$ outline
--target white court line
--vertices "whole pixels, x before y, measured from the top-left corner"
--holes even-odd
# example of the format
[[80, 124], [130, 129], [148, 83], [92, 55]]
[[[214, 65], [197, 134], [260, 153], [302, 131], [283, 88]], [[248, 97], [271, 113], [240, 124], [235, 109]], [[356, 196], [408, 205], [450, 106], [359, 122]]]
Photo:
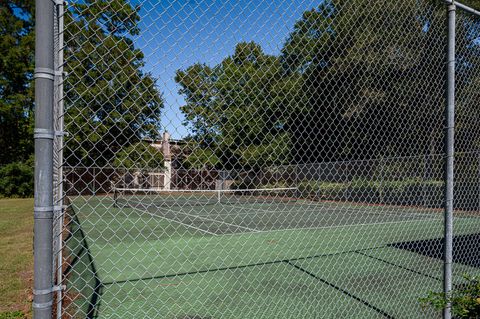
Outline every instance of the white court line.
[[[217, 220], [209, 219], [209, 220], [230, 225], [236, 227], [247, 229], [252, 231], [247, 232], [237, 233], [221, 234], [223, 236], [233, 236], [249, 234], [255, 233], [258, 234], [264, 234], [280, 232], [286, 231], [305, 230], [313, 230], [332, 229], [339, 228], [360, 227], [380, 225], [398, 224], [418, 222], [434, 221], [436, 220], [438, 221], [443, 219], [440, 218], [436, 219], [432, 218], [433, 219], [416, 220], [375, 223], [350, 224], [344, 225], [335, 225], [319, 227], [311, 227], [289, 228], [281, 229], [265, 230], [261, 230], [253, 229], [223, 222]], [[145, 213], [154, 217], [157, 217], [173, 222], [216, 236], [220, 236], [220, 234], [214, 233], [200, 228], [171, 219], [166, 217], [151, 213], [147, 211], [132, 207], [126, 207]], [[187, 214], [193, 217], [200, 217], [195, 215]], [[178, 213], [174, 211], [166, 210], [173, 213]]]
[[431, 217], [435, 214], [420, 213], [404, 211], [397, 212], [388, 210], [384, 211], [369, 211], [362, 208], [351, 208], [343, 209], [329, 208], [318, 206], [318, 208], [310, 207], [308, 209], [302, 210], [302, 208], [293, 206], [291, 210], [275, 210], [274, 208], [271, 210], [263, 209], [252, 207], [245, 207], [233, 205], [228, 205], [228, 207], [233, 207], [238, 209], [249, 210], [249, 212], [245, 212], [219, 213], [215, 213], [207, 212], [210, 214], [218, 216], [248, 215], [263, 213], [278, 214], [287, 213], [291, 214], [304, 213], [330, 213], [340, 213], [344, 214], [359, 213], [365, 214], [382, 216], [389, 217], [389, 216], [400, 217], [406, 216]]
[[284, 229], [262, 230], [258, 230], [255, 232], [247, 232], [231, 234], [225, 234], [224, 236], [238, 235], [254, 233], [261, 234], [286, 231], [305, 230], [316, 230], [329, 229], [355, 227], [361, 227], [373, 225], [380, 225], [397, 224], [417, 222], [433, 221], [437, 220], [438, 221], [444, 220], [442, 218], [434, 219], [430, 219], [402, 221], [385, 222], [379, 223], [369, 223], [355, 224], [339, 225], [335, 225], [319, 227], [311, 227], [289, 228]]
[[148, 211], [133, 207], [129, 207], [127, 206], [124, 208], [128, 208], [139, 211], [142, 213], [147, 214], [151, 216], [161, 218], [171, 222], [174, 222], [193, 229], [204, 232], [211, 235], [218, 236], [220, 235], [200, 228], [196, 227], [192, 225], [187, 224], [159, 215], [148, 212]]
[[[310, 207], [310, 209], [303, 209], [299, 206], [291, 206], [292, 209], [288, 210], [276, 210], [274, 205], [271, 210], [252, 207], [229, 205], [231, 204], [222, 206], [223, 207], [233, 207], [238, 209], [249, 210], [254, 212], [247, 212], [239, 213], [243, 215], [258, 214], [259, 212], [264, 213], [273, 213], [277, 214], [286, 213], [314, 213], [323, 212], [327, 211], [338, 212], [338, 210], [329, 208], [324, 208], [320, 206], [317, 208]], [[220, 213], [217, 214], [213, 213], [213, 215], [224, 216], [222, 215], [229, 216], [234, 214], [232, 213], [228, 213], [224, 214]], [[259, 205], [257, 204], [251, 204], [254, 205]], [[208, 213], [211, 214], [211, 212]]]
[[258, 232], [259, 230], [252, 228], [241, 226], [235, 224], [229, 223], [222, 221], [198, 215], [191, 214], [184, 212], [180, 211], [176, 211], [168, 209], [165, 209], [164, 207], [153, 205], [148, 206], [150, 207], [154, 207], [161, 210], [167, 211], [174, 214], [181, 214], [192, 217], [202, 219], [219, 223], [238, 228], [240, 228], [248, 230], [252, 232]]
[[168, 210], [167, 211], [174, 213], [178, 213], [193, 217], [211, 221], [220, 223], [231, 226], [239, 228], [241, 228], [249, 230], [252, 232], [259, 232], [259, 230], [247, 227], [229, 223], [222, 221], [198, 215], [190, 214], [184, 212], [180, 212]]

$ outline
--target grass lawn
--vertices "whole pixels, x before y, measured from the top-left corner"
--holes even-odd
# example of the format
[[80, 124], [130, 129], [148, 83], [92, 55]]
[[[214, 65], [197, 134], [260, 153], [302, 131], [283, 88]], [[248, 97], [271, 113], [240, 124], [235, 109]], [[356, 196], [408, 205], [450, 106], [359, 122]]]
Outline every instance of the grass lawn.
[[27, 318], [31, 318], [31, 289], [33, 277], [33, 254], [32, 250], [33, 232], [33, 199], [0, 199], [0, 319]]

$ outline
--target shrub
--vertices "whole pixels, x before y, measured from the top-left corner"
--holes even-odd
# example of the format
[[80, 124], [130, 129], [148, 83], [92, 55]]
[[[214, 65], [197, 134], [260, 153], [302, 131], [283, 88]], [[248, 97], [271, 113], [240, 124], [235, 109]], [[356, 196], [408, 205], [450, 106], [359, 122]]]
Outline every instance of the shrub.
[[303, 180], [298, 185], [299, 190], [302, 197], [318, 200], [343, 200], [357, 202], [382, 203], [384, 204], [417, 205], [438, 206], [441, 202], [443, 191], [443, 186], [442, 182], [434, 181], [423, 181], [415, 179], [398, 180], [388, 181], [390, 180], [378, 181], [358, 178], [347, 182], [330, 182], [311, 180]]
[[300, 193], [302, 197], [314, 199], [319, 200], [336, 200], [341, 199], [344, 195], [344, 193], [348, 186], [348, 184], [344, 183], [338, 183], [326, 182], [318, 181], [306, 180], [299, 183], [298, 186]]
[[29, 197], [33, 196], [34, 185], [33, 187], [34, 179], [34, 161], [32, 155], [26, 162], [15, 162], [7, 164], [0, 168], [0, 197]]
[[4, 312], [0, 313], [0, 319], [19, 319], [26, 318], [26, 316], [22, 313], [24, 312], [18, 311], [15, 311], [11, 312]]
[[466, 282], [454, 288], [449, 296], [447, 296], [443, 293], [437, 292], [429, 292], [427, 296], [420, 299], [421, 303], [425, 306], [429, 306], [439, 310], [443, 310], [449, 302], [451, 303], [452, 313], [456, 318], [480, 318], [480, 282], [479, 278], [466, 275], [464, 275]]

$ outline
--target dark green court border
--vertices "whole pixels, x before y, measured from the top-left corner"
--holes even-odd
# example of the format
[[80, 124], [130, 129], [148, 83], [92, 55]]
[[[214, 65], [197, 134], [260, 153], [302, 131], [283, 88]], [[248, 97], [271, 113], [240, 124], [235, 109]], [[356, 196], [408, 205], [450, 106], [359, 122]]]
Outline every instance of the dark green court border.
[[93, 292], [88, 303], [88, 307], [86, 311], [86, 319], [93, 319], [98, 317], [99, 307], [100, 302], [103, 291], [104, 285], [101, 281], [90, 249], [86, 235], [83, 230], [77, 215], [76, 216], [75, 211], [70, 205], [67, 211], [67, 215], [70, 220], [67, 227], [71, 230], [73, 229], [70, 227], [78, 227], [74, 230], [69, 232], [64, 241], [68, 243], [73, 237], [80, 236], [79, 241], [81, 244], [80, 250], [76, 252], [73, 259], [67, 262], [63, 275], [66, 279], [68, 281], [72, 271], [79, 262], [81, 262], [81, 257], [86, 256], [88, 263], [87, 267], [90, 267], [93, 275], [94, 283]]

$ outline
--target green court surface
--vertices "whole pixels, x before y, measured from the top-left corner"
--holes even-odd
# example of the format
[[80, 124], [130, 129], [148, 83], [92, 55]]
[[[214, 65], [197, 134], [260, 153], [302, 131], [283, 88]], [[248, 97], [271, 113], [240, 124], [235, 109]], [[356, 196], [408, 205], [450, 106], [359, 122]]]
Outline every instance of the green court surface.
[[[422, 308], [418, 299], [431, 290], [441, 290], [442, 266], [441, 254], [436, 256], [414, 250], [421, 242], [443, 237], [442, 210], [345, 203], [314, 203], [309, 202], [205, 206], [201, 207], [181, 207], [165, 209], [156, 207], [115, 208], [111, 197], [75, 198], [70, 209], [70, 236], [66, 239], [68, 260], [71, 265], [67, 270], [67, 294], [72, 300], [65, 310], [79, 318], [118, 318], [151, 317], [160, 314], [165, 318], [310, 318], [315, 317], [338, 318], [406, 318], [415, 312], [417, 318], [437, 318], [440, 314]], [[455, 219], [456, 235], [475, 235], [479, 232], [480, 218], [474, 215], [463, 214]], [[457, 262], [454, 267], [457, 280], [464, 273], [479, 273], [476, 266]], [[430, 241], [431, 251], [441, 252], [441, 245], [434, 241]], [[401, 244], [414, 249], [400, 249]]]

